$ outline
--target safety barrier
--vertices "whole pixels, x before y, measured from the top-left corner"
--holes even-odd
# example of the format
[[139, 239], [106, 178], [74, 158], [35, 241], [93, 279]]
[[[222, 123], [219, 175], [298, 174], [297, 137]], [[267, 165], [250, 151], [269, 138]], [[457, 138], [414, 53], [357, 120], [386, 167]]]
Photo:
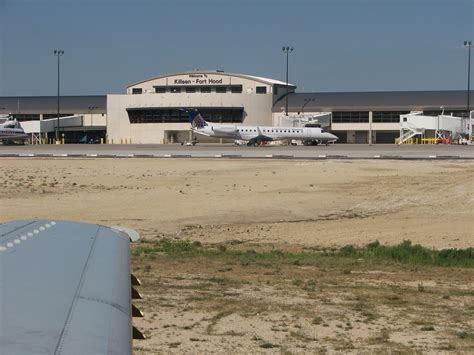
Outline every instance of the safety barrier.
[[[400, 142], [400, 138], [396, 138], [395, 140], [395, 144], [437, 144], [439, 140], [440, 139], [434, 138], [411, 138], [406, 140], [401, 143]], [[448, 143], [446, 139], [443, 143], [446, 144], [451, 144], [451, 142], [449, 139], [449, 143]]]
[[[36, 139], [33, 143], [33, 140], [30, 141], [30, 144], [45, 145], [52, 144], [52, 145], [56, 144], [56, 142], [55, 138], [38, 138], [40, 139]], [[110, 139], [100, 138], [100, 144], [113, 144], [113, 139]], [[125, 139], [125, 144], [132, 144], [132, 140], [130, 139]], [[60, 142], [60, 144], [65, 144], [65, 140], [63, 137]]]

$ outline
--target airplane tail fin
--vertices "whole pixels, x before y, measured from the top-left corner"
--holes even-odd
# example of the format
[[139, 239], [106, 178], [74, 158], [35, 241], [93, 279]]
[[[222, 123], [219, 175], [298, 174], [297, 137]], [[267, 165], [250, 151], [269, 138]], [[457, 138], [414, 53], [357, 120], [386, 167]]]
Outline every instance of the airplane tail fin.
[[192, 128], [203, 128], [203, 127], [208, 125], [208, 124], [204, 119], [200, 113], [197, 109], [187, 111], [190, 123]]

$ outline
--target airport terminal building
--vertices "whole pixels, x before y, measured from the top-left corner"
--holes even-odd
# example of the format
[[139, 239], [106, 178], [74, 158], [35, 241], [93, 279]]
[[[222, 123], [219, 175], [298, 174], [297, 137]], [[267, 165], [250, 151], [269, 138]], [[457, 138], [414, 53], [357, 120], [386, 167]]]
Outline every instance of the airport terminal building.
[[[286, 83], [276, 80], [247, 75], [226, 73], [222, 71], [194, 71], [161, 76], [142, 81], [127, 86], [127, 93], [122, 95], [107, 95], [107, 113], [109, 118], [108, 131], [108, 138], [114, 141], [128, 139], [136, 143], [172, 143], [190, 139], [190, 126], [187, 113], [179, 109], [186, 108], [198, 108], [205, 119], [211, 122], [252, 125], [273, 125], [273, 116], [272, 107], [282, 96], [286, 95]], [[294, 92], [295, 86], [289, 84], [288, 91]]]
[[[340, 143], [394, 143], [401, 131], [401, 116], [414, 112], [435, 116], [441, 114], [467, 117], [467, 91], [355, 92], [327, 93], [297, 93], [297, 86], [277, 80], [250, 75], [230, 73], [218, 70], [197, 70], [164, 75], [130, 84], [124, 94], [116, 94], [93, 96], [75, 96], [61, 97], [61, 116], [74, 115], [78, 117], [73, 126], [66, 126], [67, 120], [59, 126], [66, 138], [66, 143], [74, 143], [80, 137], [79, 133], [95, 135], [112, 144], [129, 143], [173, 143], [189, 141], [192, 137], [187, 114], [181, 108], [198, 108], [207, 121], [234, 124], [272, 126], [301, 124], [297, 117], [312, 115], [319, 116], [329, 115], [329, 120], [321, 123], [338, 136]], [[56, 97], [0, 97], [0, 114], [11, 114], [20, 121], [33, 120], [48, 120], [57, 116]], [[287, 99], [289, 116], [284, 113]], [[470, 107], [474, 106], [472, 92]], [[47, 136], [55, 133], [41, 132]]]

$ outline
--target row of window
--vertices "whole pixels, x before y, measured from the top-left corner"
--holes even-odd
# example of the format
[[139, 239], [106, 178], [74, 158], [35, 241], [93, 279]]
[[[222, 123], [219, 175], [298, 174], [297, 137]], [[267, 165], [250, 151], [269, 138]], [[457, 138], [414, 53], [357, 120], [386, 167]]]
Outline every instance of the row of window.
[[[369, 111], [363, 111], [362, 112], [356, 111], [350, 111], [344, 112], [332, 112], [332, 123], [369, 123]], [[400, 120], [400, 115], [407, 114], [410, 112], [408, 111], [373, 111], [372, 118], [372, 122], [377, 123], [398, 123]]]
[[[242, 85], [234, 85], [226, 86], [223, 85], [219, 86], [162, 86], [154, 86], [155, 93], [179, 93], [183, 92], [188, 93], [198, 93], [196, 92], [205, 93], [209, 93], [213, 92], [218, 93], [228, 93], [226, 92], [235, 93], [242, 93], [243, 89]], [[267, 86], [256, 86], [256, 94], [267, 94]], [[143, 92], [142, 88], [132, 88], [132, 94], [142, 94]]]
[[398, 123], [400, 120], [400, 115], [408, 114], [410, 112], [408, 111], [374, 111], [372, 121], [376, 123]]
[[451, 115], [459, 117], [469, 117], [467, 110], [431, 110], [429, 111], [423, 111], [423, 115], [430, 116], [437, 116], [442, 114], [447, 115]]
[[[151, 123], [182, 123], [189, 122], [189, 117], [187, 113], [176, 108], [157, 108], [155, 109], [128, 109], [127, 111], [130, 123], [134, 124]], [[205, 108], [200, 110], [201, 115], [206, 121], [220, 123], [220, 122], [227, 123], [241, 123], [243, 119], [243, 108]]]
[[[265, 133], [303, 133], [303, 130], [301, 129], [293, 129], [295, 128], [287, 129], [283, 129], [273, 128], [271, 129], [262, 129], [262, 132]], [[237, 129], [239, 133], [240, 132], [257, 132], [257, 129], [244, 128], [246, 129], [240, 128], [242, 129]]]
[[[20, 122], [27, 121], [35, 121], [40, 120], [40, 114], [12, 114], [11, 116], [16, 120]], [[57, 113], [53, 114], [43, 114], [43, 119], [57, 118]], [[66, 113], [62, 113], [58, 116], [63, 117], [71, 116], [74, 114]]]
[[369, 112], [365, 111], [361, 112], [357, 111], [350, 112], [352, 111], [343, 111], [341, 112], [333, 112], [332, 115], [332, 122], [335, 123], [364, 123], [369, 122]]

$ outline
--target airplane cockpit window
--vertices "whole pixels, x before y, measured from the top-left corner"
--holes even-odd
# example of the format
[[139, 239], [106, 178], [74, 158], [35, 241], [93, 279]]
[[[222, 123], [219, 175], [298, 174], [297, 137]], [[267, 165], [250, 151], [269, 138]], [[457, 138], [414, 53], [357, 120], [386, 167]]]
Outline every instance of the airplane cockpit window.
[[326, 132], [322, 129], [321, 128], [321, 133], [325, 133]]

